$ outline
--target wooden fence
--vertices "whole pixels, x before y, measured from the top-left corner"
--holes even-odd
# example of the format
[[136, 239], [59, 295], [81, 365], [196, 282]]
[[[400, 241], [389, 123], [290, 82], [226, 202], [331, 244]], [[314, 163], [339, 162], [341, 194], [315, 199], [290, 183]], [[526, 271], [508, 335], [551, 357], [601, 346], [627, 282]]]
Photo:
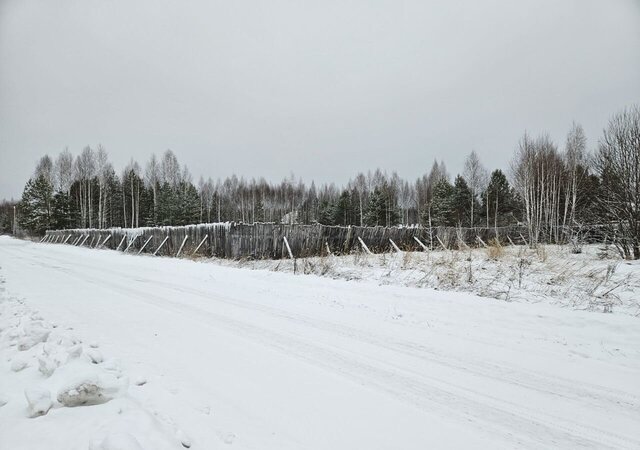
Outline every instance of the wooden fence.
[[516, 226], [493, 228], [464, 228], [442, 227], [437, 228], [411, 227], [377, 227], [339, 226], [262, 223], [248, 224], [231, 222], [170, 227], [54, 230], [47, 231], [41, 242], [58, 243], [95, 248], [108, 248], [130, 253], [145, 253], [168, 256], [213, 256], [223, 258], [277, 259], [288, 256], [287, 242], [294, 257], [320, 256], [329, 254], [348, 254], [355, 251], [388, 252], [397, 249], [411, 251], [421, 251], [429, 249], [460, 249], [485, 245], [496, 239], [503, 245], [527, 244], [527, 227]]

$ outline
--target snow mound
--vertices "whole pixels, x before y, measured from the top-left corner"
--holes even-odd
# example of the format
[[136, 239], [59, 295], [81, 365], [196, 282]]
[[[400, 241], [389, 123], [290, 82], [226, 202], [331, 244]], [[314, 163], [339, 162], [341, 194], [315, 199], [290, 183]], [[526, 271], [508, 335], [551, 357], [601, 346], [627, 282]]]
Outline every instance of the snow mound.
[[18, 372], [24, 369], [28, 366], [28, 362], [22, 358], [18, 357], [17, 357], [13, 359], [11, 366], [11, 370], [14, 372]]
[[[70, 328], [54, 326], [29, 308], [24, 301], [9, 297], [0, 289], [0, 406], [2, 413], [0, 421], [4, 426], [0, 438], [0, 448], [36, 448], [31, 445], [46, 439], [46, 446], [51, 449], [88, 448], [94, 450], [166, 450], [191, 447], [191, 441], [170, 419], [160, 418], [155, 411], [151, 414], [144, 403], [129, 394], [129, 379], [121, 361], [114, 358], [105, 359], [97, 342], [83, 343]], [[27, 424], [32, 418], [47, 416], [36, 427]], [[157, 392], [146, 390], [143, 399], [153, 400]]]
[[53, 404], [50, 393], [47, 389], [40, 387], [25, 389], [25, 396], [27, 400], [29, 413], [30, 417], [37, 417], [46, 414], [51, 408]]
[[39, 320], [34, 320], [26, 323], [23, 327], [23, 336], [18, 343], [18, 350], [23, 351], [28, 350], [38, 344], [46, 341], [49, 336], [51, 329], [45, 326], [43, 322]]
[[61, 385], [57, 395], [57, 400], [62, 406], [72, 407], [84, 405], [94, 405], [104, 403], [112, 399], [121, 395], [126, 391], [128, 383], [126, 377], [118, 377], [112, 373], [96, 366], [86, 366], [82, 363], [66, 366], [60, 376], [61, 380]]

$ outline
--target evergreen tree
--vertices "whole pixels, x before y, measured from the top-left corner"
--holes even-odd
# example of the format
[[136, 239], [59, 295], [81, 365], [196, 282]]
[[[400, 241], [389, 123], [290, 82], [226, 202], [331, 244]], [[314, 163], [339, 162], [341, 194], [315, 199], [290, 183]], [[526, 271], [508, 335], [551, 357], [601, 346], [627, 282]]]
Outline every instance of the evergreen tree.
[[514, 194], [504, 173], [499, 169], [492, 172], [489, 184], [483, 198], [483, 209], [488, 216], [488, 223], [493, 224], [495, 227], [507, 225], [514, 222], [514, 215], [516, 208]]
[[332, 223], [335, 225], [349, 225], [352, 223], [353, 207], [351, 201], [351, 197], [348, 191], [344, 190], [340, 196], [338, 200], [333, 209], [333, 214]]
[[472, 192], [464, 178], [460, 175], [458, 175], [455, 180], [454, 185], [454, 207], [456, 224], [460, 226], [470, 226], [471, 217], [470, 206], [473, 196]]
[[21, 226], [27, 231], [35, 235], [43, 235], [46, 230], [52, 227], [52, 212], [53, 188], [51, 184], [43, 174], [34, 179], [30, 179], [27, 183], [25, 187], [20, 205], [22, 213], [20, 219]]
[[52, 205], [52, 216], [51, 220], [53, 229], [69, 229], [78, 227], [79, 217], [79, 212], [77, 206], [68, 193], [63, 191], [59, 191], [54, 194]]
[[158, 206], [157, 204], [158, 225], [173, 225], [177, 214], [175, 206], [177, 203], [176, 193], [168, 183], [164, 183], [158, 190]]
[[376, 187], [369, 197], [369, 201], [363, 222], [368, 226], [390, 226], [397, 225], [400, 219], [398, 211], [392, 206], [392, 204], [387, 187], [384, 183], [381, 187]]
[[200, 199], [197, 190], [193, 184], [188, 182], [183, 182], [178, 186], [177, 193], [175, 197], [177, 201], [176, 205], [177, 209], [174, 223], [171, 225], [185, 225], [197, 223], [200, 215]]
[[326, 225], [335, 225], [334, 222], [335, 213], [334, 209], [334, 205], [327, 200], [321, 200], [318, 210], [318, 223]]
[[[441, 178], [435, 185], [433, 189], [433, 195], [430, 207], [431, 220], [432, 226], [455, 226], [456, 222], [456, 218], [455, 189], [446, 178]], [[425, 216], [426, 222], [428, 222], [428, 218]]]

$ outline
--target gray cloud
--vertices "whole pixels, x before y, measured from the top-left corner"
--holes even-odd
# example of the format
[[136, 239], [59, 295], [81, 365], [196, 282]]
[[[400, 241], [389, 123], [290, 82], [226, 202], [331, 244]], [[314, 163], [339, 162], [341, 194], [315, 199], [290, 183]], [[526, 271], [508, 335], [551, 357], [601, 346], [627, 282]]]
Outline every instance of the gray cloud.
[[640, 100], [640, 9], [637, 1], [460, 1], [456, 2], [394, 1], [259, 2], [80, 0], [0, 0], [0, 197], [18, 196], [39, 155], [56, 154], [67, 145], [76, 154], [86, 145], [104, 144], [117, 168], [133, 157], [143, 163], [151, 153], [171, 148], [196, 176], [261, 175], [276, 181], [292, 172], [306, 180], [345, 182], [354, 172], [380, 167], [411, 179], [428, 170], [434, 158], [444, 159], [453, 173], [461, 169], [464, 156], [474, 148], [489, 167], [506, 167], [522, 131], [547, 132], [560, 144], [574, 119], [584, 125], [592, 147], [611, 113]]

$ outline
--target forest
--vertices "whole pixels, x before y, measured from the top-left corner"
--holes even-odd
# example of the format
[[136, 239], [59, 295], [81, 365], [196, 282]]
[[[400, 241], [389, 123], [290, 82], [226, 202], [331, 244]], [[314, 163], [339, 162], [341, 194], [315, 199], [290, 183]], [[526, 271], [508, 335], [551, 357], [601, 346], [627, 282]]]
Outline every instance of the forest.
[[40, 236], [48, 229], [95, 228], [158, 226], [232, 221], [250, 224], [260, 222], [371, 226], [417, 225], [427, 227], [500, 227], [518, 224], [527, 226], [530, 242], [559, 242], [565, 239], [566, 230], [595, 225], [609, 227], [611, 238], [626, 258], [640, 259], [640, 209], [640, 108], [635, 106], [613, 114], [594, 150], [588, 149], [584, 129], [575, 122], [560, 146], [544, 134], [535, 136], [525, 133], [517, 144], [507, 170], [487, 168], [473, 150], [467, 155], [463, 172], [452, 177], [443, 161], [434, 161], [429, 171], [413, 182], [378, 169], [372, 172], [356, 174], [346, 185], [306, 183], [292, 175], [278, 183], [271, 183], [262, 178], [249, 180], [235, 175], [216, 180], [200, 178], [196, 183], [188, 168], [180, 163], [173, 151], [167, 150], [159, 157], [154, 154], [143, 164], [133, 160], [117, 172], [102, 145], [84, 147], [75, 157], [67, 148], [55, 156], [45, 155], [37, 162], [33, 175], [26, 183], [21, 200], [16, 205], [6, 201], [0, 204], [0, 230], [11, 233], [16, 226], [28, 234]]

